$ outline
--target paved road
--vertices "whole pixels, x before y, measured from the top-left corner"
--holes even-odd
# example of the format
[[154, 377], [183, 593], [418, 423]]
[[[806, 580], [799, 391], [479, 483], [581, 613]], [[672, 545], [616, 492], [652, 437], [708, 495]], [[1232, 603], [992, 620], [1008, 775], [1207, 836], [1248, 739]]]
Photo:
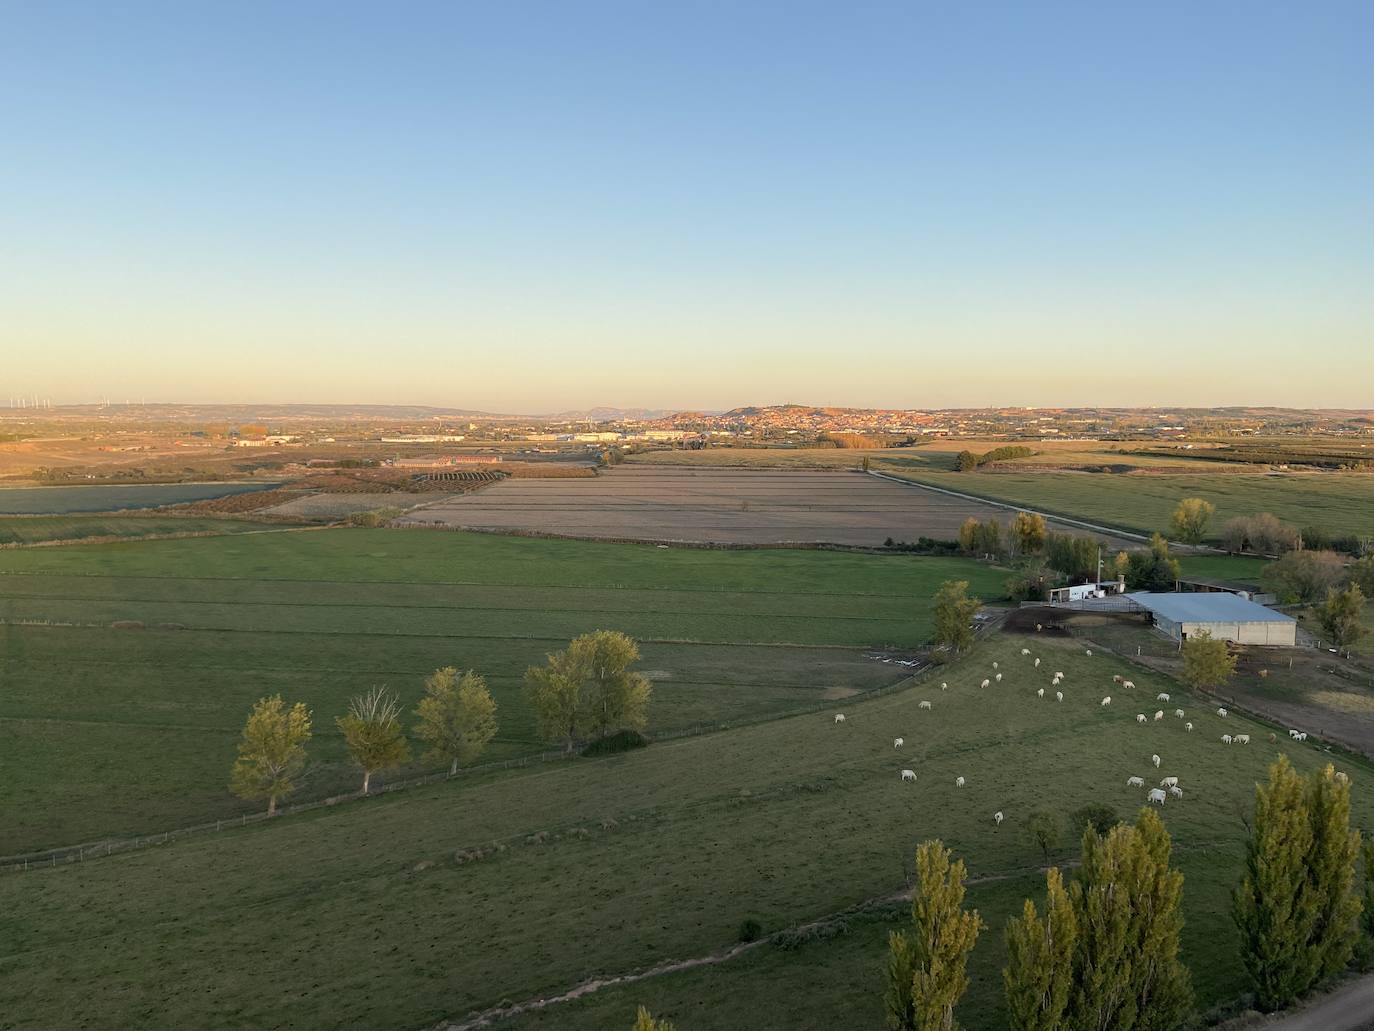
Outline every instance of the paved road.
[[1326, 997], [1312, 1006], [1263, 1026], [1262, 1031], [1357, 1031], [1374, 1027], [1374, 975], [1368, 975]]

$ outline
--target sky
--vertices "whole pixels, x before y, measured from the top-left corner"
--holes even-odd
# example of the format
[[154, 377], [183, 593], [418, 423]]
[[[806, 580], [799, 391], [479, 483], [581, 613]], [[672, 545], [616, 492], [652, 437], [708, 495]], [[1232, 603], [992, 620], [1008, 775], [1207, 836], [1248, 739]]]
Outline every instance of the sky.
[[0, 395], [37, 394], [61, 403], [95, 400], [414, 403], [532, 414], [601, 405], [707, 410], [787, 401], [877, 407], [1092, 404], [1374, 406], [1374, 5], [1367, 3], [747, 3], [446, 2], [0, 3]]

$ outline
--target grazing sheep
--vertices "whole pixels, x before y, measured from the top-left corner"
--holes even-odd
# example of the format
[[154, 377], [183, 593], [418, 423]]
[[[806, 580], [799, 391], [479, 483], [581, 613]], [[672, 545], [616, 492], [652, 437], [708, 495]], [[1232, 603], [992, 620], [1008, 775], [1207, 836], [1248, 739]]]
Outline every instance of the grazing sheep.
[[1019, 653], [1023, 656], [1028, 656], [1031, 654], [1029, 649], [1022, 647]]
[[1181, 788], [1176, 785], [1168, 789], [1171, 794], [1180, 799], [1183, 797], [1183, 792]]
[[901, 736], [894, 739], [893, 746], [895, 748], [900, 748], [904, 746], [904, 740]]
[[1034, 658], [1034, 667], [1037, 668], [1040, 666], [1041, 661], [1039, 657]]
[[1297, 738], [1299, 732], [1291, 728], [1288, 732], [1290, 736], [1290, 738], [1295, 739]]
[[1185, 730], [1190, 733], [1193, 729], [1193, 724], [1190, 722], [1185, 722]]
[[1175, 709], [1174, 714], [1176, 718], [1183, 718], [1185, 714], [1184, 710], [1180, 709]]
[[965, 786], [965, 778], [962, 776], [957, 776], [955, 782], [957, 788], [961, 788]]
[[1002, 681], [1003, 675], [999, 672], [995, 675], [994, 680], [999, 683]]
[[909, 769], [903, 769], [901, 772], [901, 780], [904, 782], [915, 782], [917, 778], [915, 772]]
[[1086, 655], [1090, 657], [1094, 654], [1093, 653], [1091, 649], [1087, 649], [1086, 651], [1085, 649], [1085, 655]]
[[845, 715], [841, 713], [835, 715], [834, 719], [834, 723], [837, 724], [845, 722]]
[[992, 662], [992, 667], [995, 671], [999, 668], [999, 664], [997, 661], [993, 661], [995, 662]]
[[1136, 686], [1133, 681], [1129, 680], [1123, 680], [1121, 686], [1125, 689], [1134, 689]]
[[1271, 732], [1268, 736], [1268, 741], [1271, 745], [1277, 742], [1276, 734]]
[[985, 678], [980, 685], [981, 688], [986, 689], [990, 685], [991, 681]]
[[1036, 694], [1037, 692], [1037, 697], [1043, 699], [1044, 695], [1044, 688], [1038, 688]]
[[1065, 673], [1061, 671], [1056, 671], [1052, 676], [1057, 680], [1063, 679], [1065, 677]]
[[1136, 715], [1136, 720], [1138, 724], [1145, 724], [1147, 721], [1147, 717], [1142, 713]]
[[941, 691], [948, 691], [948, 686], [947, 682], [941, 682]]
[[1220, 717], [1225, 718], [1229, 715], [1227, 709], [1223, 707], [1217, 709], [1217, 715]]
[[1037, 632], [1041, 632], [1043, 628], [1041, 623], [1037, 623], [1036, 626], [1036, 630]]
[[1149, 803], [1157, 803], [1161, 805], [1165, 803], [1167, 797], [1165, 791], [1161, 789], [1156, 788], [1150, 790], [1148, 796]]
[[1165, 777], [1160, 783], [1160, 787], [1169, 788], [1176, 786], [1178, 783], [1178, 778], [1175, 776]]
[[998, 825], [1002, 823], [1004, 819], [1004, 814], [1000, 811], [996, 811], [993, 815], [994, 822]]
[[1222, 743], [1229, 745], [1233, 743], [1233, 737], [1229, 734], [1223, 734], [1221, 738]]
[[1163, 720], [1164, 714], [1163, 710], [1157, 710], [1152, 718], [1156, 721]]
[[1126, 783], [1128, 787], [1144, 787], [1144, 781], [1142, 777], [1138, 776], [1132, 776], [1128, 778]]
[[1120, 675], [1114, 675], [1112, 679], [1114, 684], [1121, 684], [1123, 679]]
[[1344, 771], [1337, 771], [1334, 776], [1337, 781], [1343, 784], [1349, 784], [1349, 777]]
[[1055, 693], [1056, 701], [1061, 702], [1063, 701], [1064, 696], [1062, 691], [1056, 691]]
[[1102, 700], [1100, 704], [1105, 707], [1110, 705], [1112, 700], [1110, 696], [1105, 696]]
[[1170, 702], [1170, 694], [1162, 692], [1157, 695], [1156, 701]]
[[1161, 761], [1161, 757], [1157, 754], [1152, 754], [1151, 759], [1156, 769], [1160, 768]]
[[1237, 744], [1248, 745], [1250, 741], [1250, 738], [1248, 734], [1234, 735], [1233, 741]]
[[928, 700], [923, 700], [918, 703], [918, 708], [928, 710], [932, 709], [932, 703]]
[[1296, 739], [1300, 742], [1305, 742], [1308, 736], [1307, 732], [1299, 732]]

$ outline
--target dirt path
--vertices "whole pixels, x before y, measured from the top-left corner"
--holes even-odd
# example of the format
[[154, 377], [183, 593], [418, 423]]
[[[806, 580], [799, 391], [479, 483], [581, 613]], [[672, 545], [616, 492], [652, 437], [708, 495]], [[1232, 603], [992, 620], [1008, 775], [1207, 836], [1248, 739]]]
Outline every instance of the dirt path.
[[1374, 1028], [1374, 974], [1370, 974], [1326, 996], [1316, 1003], [1260, 1026], [1266, 1031], [1351, 1031]]

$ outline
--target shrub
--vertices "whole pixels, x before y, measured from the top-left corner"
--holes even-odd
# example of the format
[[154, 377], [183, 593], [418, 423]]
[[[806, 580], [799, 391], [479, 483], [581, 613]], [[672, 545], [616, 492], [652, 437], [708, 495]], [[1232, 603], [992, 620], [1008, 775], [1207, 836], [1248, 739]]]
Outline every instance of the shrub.
[[1105, 835], [1120, 821], [1117, 813], [1112, 807], [1099, 804], [1089, 804], [1073, 811], [1070, 816], [1071, 831], [1075, 834], [1080, 834], [1085, 825], [1090, 825], [1098, 835]]
[[584, 756], [600, 756], [621, 753], [644, 747], [649, 744], [649, 738], [635, 730], [622, 730], [595, 740], [584, 747], [580, 754]]
[[738, 930], [738, 941], [744, 943], [757, 941], [762, 935], [763, 928], [761, 923], [758, 919], [751, 917], [743, 920], [740, 924]]

